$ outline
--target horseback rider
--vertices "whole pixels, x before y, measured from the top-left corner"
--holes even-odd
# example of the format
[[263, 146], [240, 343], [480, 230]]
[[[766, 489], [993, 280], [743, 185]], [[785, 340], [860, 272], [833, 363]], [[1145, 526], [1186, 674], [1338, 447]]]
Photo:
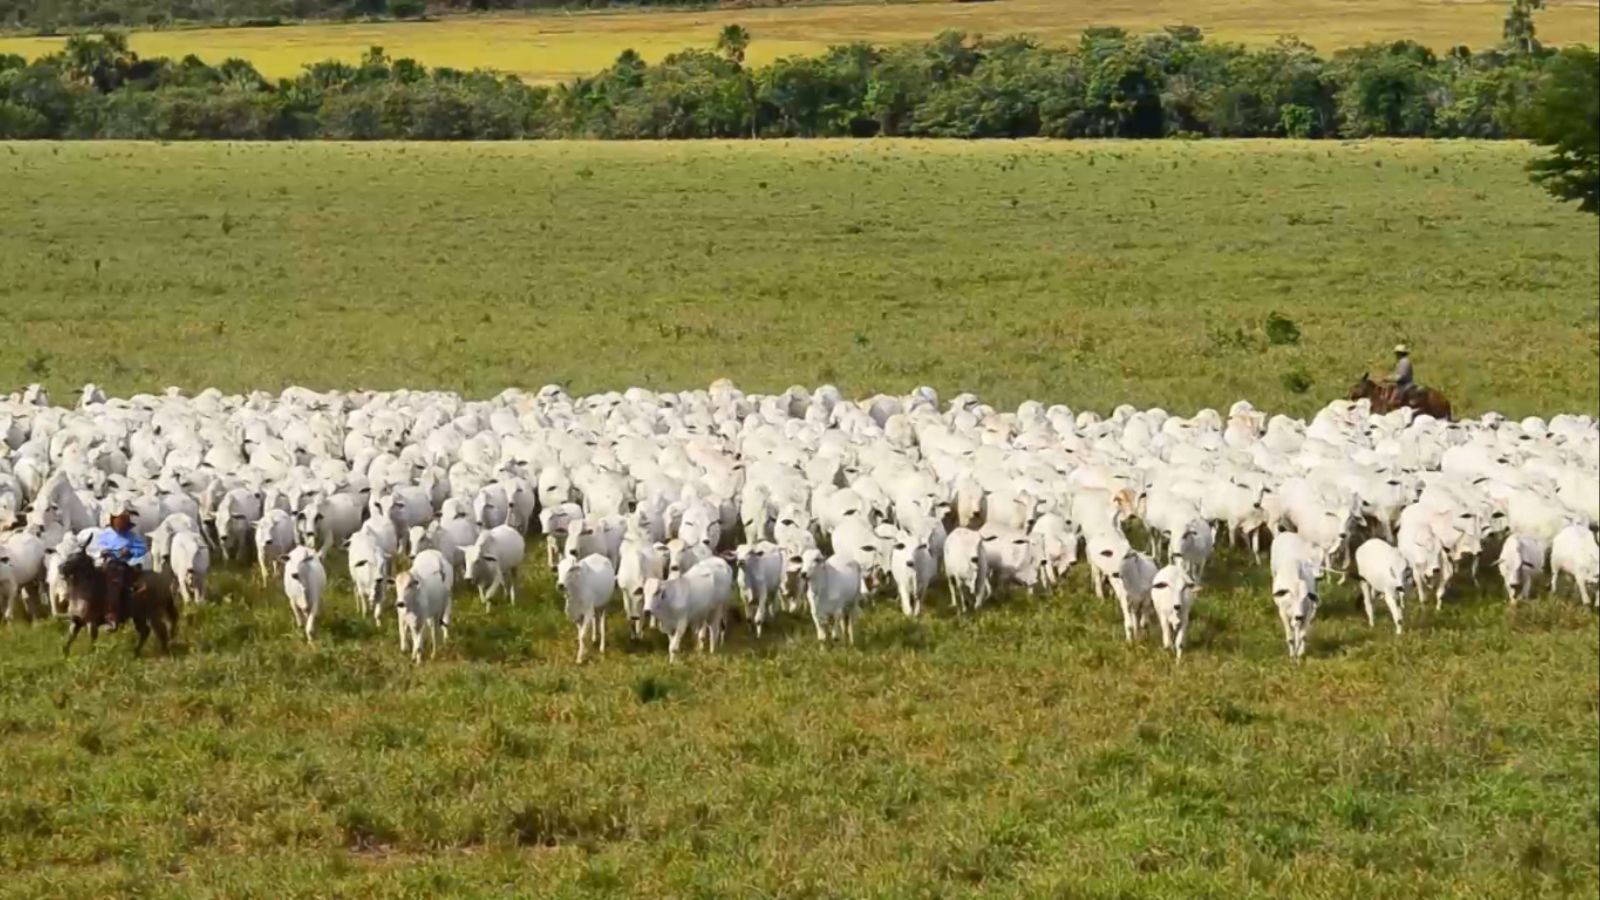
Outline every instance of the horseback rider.
[[125, 505], [117, 508], [111, 516], [109, 526], [99, 531], [96, 535], [93, 546], [94, 553], [103, 560], [116, 559], [129, 567], [130, 576], [124, 584], [121, 594], [116, 598], [108, 615], [108, 623], [114, 630], [127, 615], [131, 605], [131, 598], [149, 558], [147, 546], [142, 536], [132, 528], [131, 511]]
[[1408, 346], [1402, 343], [1395, 346], [1396, 365], [1393, 373], [1388, 381], [1394, 385], [1397, 399], [1400, 403], [1404, 403], [1413, 393], [1416, 387], [1414, 379], [1413, 369]]

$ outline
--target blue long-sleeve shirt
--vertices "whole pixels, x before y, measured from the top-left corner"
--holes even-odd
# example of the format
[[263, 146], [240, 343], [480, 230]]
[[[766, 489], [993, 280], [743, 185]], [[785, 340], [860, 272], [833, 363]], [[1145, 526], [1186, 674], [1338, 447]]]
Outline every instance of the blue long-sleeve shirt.
[[138, 533], [130, 529], [125, 535], [112, 528], [104, 528], [97, 534], [94, 545], [99, 555], [120, 558], [136, 565], [143, 563], [148, 551], [145, 541]]

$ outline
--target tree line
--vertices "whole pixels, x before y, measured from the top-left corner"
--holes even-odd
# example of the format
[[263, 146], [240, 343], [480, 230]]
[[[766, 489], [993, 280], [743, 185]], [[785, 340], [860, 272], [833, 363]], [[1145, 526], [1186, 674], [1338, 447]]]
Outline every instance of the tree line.
[[200, 23], [262, 27], [303, 20], [345, 20], [404, 19], [469, 12], [580, 9], [623, 7], [688, 7], [710, 5], [707, 0], [0, 0], [0, 28], [50, 34], [65, 30], [116, 27], [161, 27], [184, 23]]
[[687, 49], [652, 65], [630, 50], [603, 71], [556, 86], [529, 85], [503, 72], [433, 68], [371, 48], [358, 62], [320, 61], [294, 77], [270, 81], [245, 60], [140, 58], [119, 33], [73, 36], [60, 52], [31, 61], [0, 54], [0, 139], [323, 139], [478, 140], [538, 138], [661, 139], [760, 137], [917, 136], [960, 138], [1389, 137], [1530, 138], [1559, 147], [1555, 169], [1541, 175], [1554, 191], [1594, 204], [1596, 55], [1589, 47], [1549, 52], [1528, 35], [1486, 51], [1459, 47], [1441, 55], [1414, 41], [1364, 45], [1325, 56], [1294, 38], [1258, 49], [1204, 40], [1197, 28], [1183, 26], [1138, 36], [1116, 28], [1091, 28], [1074, 47], [1048, 47], [1024, 36], [983, 39], [949, 31], [929, 41], [888, 47], [854, 43], [753, 68], [744, 62], [749, 33], [729, 25], [711, 50]]

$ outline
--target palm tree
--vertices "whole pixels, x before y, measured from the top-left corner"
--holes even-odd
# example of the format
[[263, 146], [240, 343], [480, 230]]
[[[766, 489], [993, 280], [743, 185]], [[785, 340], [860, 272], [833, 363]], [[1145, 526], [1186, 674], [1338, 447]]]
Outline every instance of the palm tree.
[[128, 50], [127, 36], [119, 32], [108, 32], [100, 35], [75, 35], [68, 39], [63, 50], [68, 72], [78, 79], [92, 83], [99, 92], [107, 94], [120, 84], [126, 69], [138, 58]]
[[736, 24], [729, 24], [721, 30], [716, 40], [715, 48], [736, 65], [742, 67], [746, 51], [750, 42], [750, 34], [743, 26]]
[[748, 70], [744, 69], [745, 54], [751, 40], [750, 32], [742, 26], [737, 24], [730, 24], [723, 27], [716, 39], [715, 48], [733, 63], [740, 71], [749, 110], [749, 123], [751, 139], [756, 137], [756, 108], [753, 81]]

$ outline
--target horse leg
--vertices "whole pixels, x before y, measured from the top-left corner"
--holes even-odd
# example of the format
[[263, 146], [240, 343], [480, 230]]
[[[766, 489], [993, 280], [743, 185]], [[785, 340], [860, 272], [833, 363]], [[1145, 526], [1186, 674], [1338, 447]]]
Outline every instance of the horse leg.
[[163, 655], [170, 656], [170, 636], [166, 621], [162, 617], [158, 616], [151, 621], [151, 627], [155, 633]]
[[134, 618], [134, 624], [138, 634], [138, 638], [135, 645], [133, 653], [135, 657], [140, 656], [143, 647], [149, 637], [150, 629], [150, 622], [143, 616]]
[[70, 649], [74, 641], [84, 626], [83, 620], [74, 618], [72, 621], [69, 635], [63, 647], [63, 656], [70, 655]]

